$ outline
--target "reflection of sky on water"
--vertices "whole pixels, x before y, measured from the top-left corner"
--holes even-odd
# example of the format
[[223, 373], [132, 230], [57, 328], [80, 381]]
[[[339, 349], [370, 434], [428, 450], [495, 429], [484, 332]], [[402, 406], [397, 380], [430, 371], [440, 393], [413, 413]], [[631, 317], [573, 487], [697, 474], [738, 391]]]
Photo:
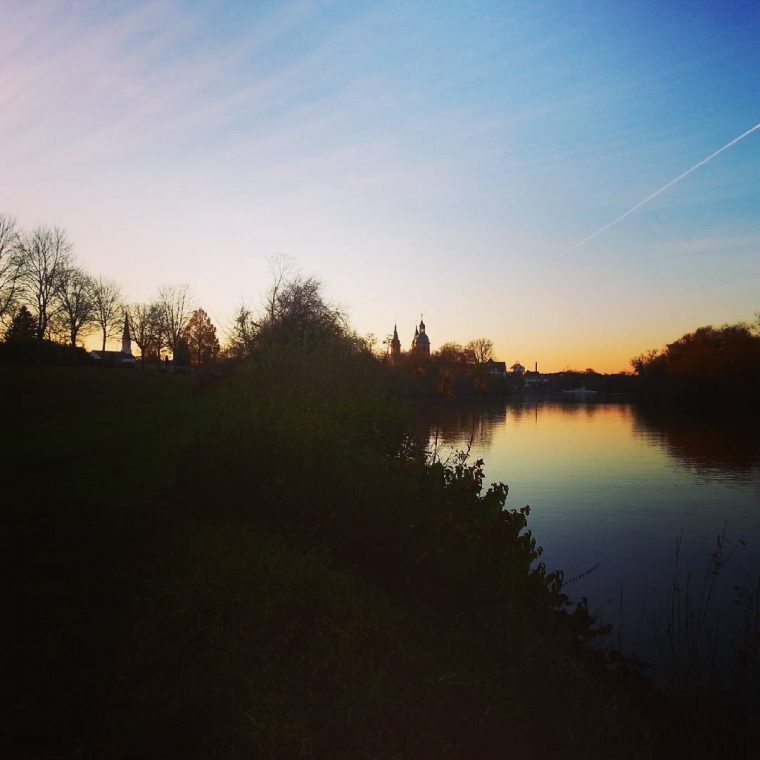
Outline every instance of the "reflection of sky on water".
[[728, 617], [734, 607], [732, 585], [749, 581], [760, 573], [760, 443], [751, 422], [720, 419], [700, 422], [651, 414], [631, 405], [598, 403], [513, 405], [488, 401], [480, 403], [432, 403], [423, 414], [443, 451], [465, 447], [472, 436], [472, 458], [484, 458], [489, 481], [500, 480], [509, 484], [508, 507], [531, 506], [530, 526], [545, 551], [544, 558], [549, 568], [562, 568], [570, 578], [598, 564], [598, 569], [566, 588], [571, 597], [588, 596], [592, 609], [601, 610], [607, 621], [618, 623], [622, 593], [625, 641], [631, 646], [638, 639], [637, 649], [651, 657], [651, 617], [660, 614], [673, 578], [676, 538], [682, 534], [681, 567], [701, 579], [724, 522], [731, 541], [745, 540], [721, 575], [716, 608]]

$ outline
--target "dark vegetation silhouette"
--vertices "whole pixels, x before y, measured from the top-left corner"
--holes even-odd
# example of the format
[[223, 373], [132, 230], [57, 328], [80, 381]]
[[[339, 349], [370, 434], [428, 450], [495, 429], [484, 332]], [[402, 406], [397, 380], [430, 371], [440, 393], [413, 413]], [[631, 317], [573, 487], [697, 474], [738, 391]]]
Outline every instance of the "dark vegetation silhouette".
[[638, 378], [641, 392], [651, 398], [685, 403], [717, 406], [740, 405], [758, 407], [760, 401], [760, 318], [754, 328], [746, 324], [725, 325], [718, 328], [710, 326], [700, 328], [667, 345], [663, 351], [650, 351], [635, 358], [631, 362]]
[[36, 338], [37, 328], [36, 322], [33, 316], [26, 306], [22, 305], [15, 314], [5, 334], [5, 341], [9, 343], [31, 343]]
[[[101, 350], [105, 352], [109, 340], [120, 337], [126, 320], [130, 322], [131, 336], [141, 352], [141, 367], [156, 366], [166, 357], [179, 358], [178, 367], [207, 367], [217, 362], [221, 354], [215, 327], [204, 310], [194, 308], [194, 299], [187, 285], [167, 285], [159, 288], [157, 297], [149, 303], [126, 304], [118, 283], [100, 276], [92, 276], [79, 266], [74, 258], [72, 246], [64, 230], [42, 226], [30, 232], [19, 230], [13, 218], [0, 212], [0, 329], [5, 343], [13, 343], [12, 349], [0, 344], [0, 360], [33, 359], [39, 362], [68, 363], [88, 361], [81, 344], [90, 335], [99, 333]], [[20, 346], [17, 336], [19, 319], [28, 324], [30, 316], [34, 323], [35, 348]]]
[[208, 315], [203, 309], [196, 309], [191, 315], [184, 330], [184, 335], [190, 355], [190, 362], [195, 366], [207, 366], [216, 362], [221, 351], [215, 328]]

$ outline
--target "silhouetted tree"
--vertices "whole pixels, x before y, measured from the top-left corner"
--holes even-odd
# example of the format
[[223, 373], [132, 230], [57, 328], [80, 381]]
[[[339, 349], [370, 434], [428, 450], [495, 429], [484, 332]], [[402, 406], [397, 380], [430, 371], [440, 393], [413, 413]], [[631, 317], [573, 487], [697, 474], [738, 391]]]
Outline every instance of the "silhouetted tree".
[[176, 349], [173, 355], [173, 358], [175, 366], [185, 368], [190, 366], [191, 362], [191, 356], [188, 344], [184, 337], [180, 337], [176, 344]]
[[264, 320], [259, 324], [258, 338], [266, 342], [278, 342], [282, 344], [305, 343], [315, 340], [325, 340], [332, 337], [347, 337], [346, 321], [339, 309], [325, 300], [323, 296], [321, 283], [314, 278], [296, 274], [281, 280], [277, 274], [267, 297], [267, 311]]
[[187, 284], [176, 286], [164, 286], [159, 293], [159, 305], [161, 318], [162, 338], [166, 347], [172, 352], [172, 357], [176, 354], [178, 342], [182, 337], [192, 309], [192, 298]]
[[95, 305], [92, 278], [79, 268], [72, 266], [65, 266], [59, 272], [57, 291], [57, 298], [59, 305], [57, 313], [62, 329], [65, 333], [71, 346], [76, 347], [78, 337], [85, 332], [92, 326], [95, 316]]
[[116, 335], [121, 317], [123, 312], [121, 292], [119, 285], [115, 282], [99, 277], [93, 284], [94, 319], [102, 333], [102, 351], [106, 349], [107, 339]]
[[272, 282], [268, 290], [265, 295], [265, 307], [266, 317], [270, 322], [274, 322], [280, 309], [279, 301], [283, 290], [289, 281], [295, 274], [293, 261], [288, 256], [280, 255], [269, 260], [270, 270], [272, 278]]
[[434, 357], [440, 361], [449, 364], [466, 364], [470, 359], [474, 360], [472, 352], [465, 348], [457, 342], [449, 341], [440, 346], [437, 352], [434, 353]]
[[20, 260], [18, 253], [18, 234], [15, 225], [15, 221], [12, 217], [0, 214], [0, 322], [13, 311], [17, 294]]
[[34, 317], [25, 305], [22, 305], [17, 311], [11, 322], [9, 327], [5, 334], [5, 341], [11, 343], [29, 342], [35, 340], [37, 333], [37, 322]]
[[191, 364], [195, 366], [203, 366], [213, 363], [218, 358], [220, 347], [215, 328], [205, 310], [199, 308], [193, 312], [189, 319], [183, 335], [189, 351]]
[[492, 358], [493, 350], [493, 343], [490, 339], [484, 338], [478, 338], [473, 340], [472, 340], [467, 344], [466, 349], [471, 352], [475, 362], [479, 364], [485, 364]]
[[146, 359], [152, 358], [156, 359], [160, 358], [161, 340], [161, 309], [158, 303], [138, 303], [130, 306], [130, 322], [132, 330], [132, 337], [141, 352], [141, 364], [145, 364]]
[[33, 305], [37, 327], [35, 332], [39, 341], [48, 336], [52, 319], [55, 315], [59, 305], [57, 297], [61, 272], [71, 265], [71, 247], [64, 232], [57, 228], [39, 227], [31, 233], [20, 235], [18, 239], [19, 275], [20, 294], [24, 301]]
[[746, 401], [760, 398], [760, 336], [754, 334], [747, 324], [735, 324], [714, 328], [710, 326], [700, 328], [667, 345], [665, 351], [651, 351], [634, 358], [631, 363], [644, 388], [689, 399]]
[[254, 320], [252, 312], [245, 305], [241, 305], [238, 310], [235, 316], [233, 326], [229, 333], [228, 344], [228, 351], [230, 355], [238, 359], [250, 356], [255, 347], [258, 327], [258, 323]]

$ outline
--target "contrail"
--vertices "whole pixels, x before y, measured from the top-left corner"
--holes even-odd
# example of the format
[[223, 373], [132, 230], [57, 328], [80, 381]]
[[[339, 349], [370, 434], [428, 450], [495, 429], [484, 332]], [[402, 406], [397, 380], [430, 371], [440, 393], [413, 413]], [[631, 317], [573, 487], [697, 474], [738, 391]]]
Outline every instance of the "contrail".
[[656, 191], [642, 200], [619, 216], [590, 235], [584, 238], [563, 252], [561, 256], [566, 255], [592, 240], [636, 211], [643, 206], [722, 153], [754, 132], [760, 129], [760, 123], [758, 123], [696, 164]]

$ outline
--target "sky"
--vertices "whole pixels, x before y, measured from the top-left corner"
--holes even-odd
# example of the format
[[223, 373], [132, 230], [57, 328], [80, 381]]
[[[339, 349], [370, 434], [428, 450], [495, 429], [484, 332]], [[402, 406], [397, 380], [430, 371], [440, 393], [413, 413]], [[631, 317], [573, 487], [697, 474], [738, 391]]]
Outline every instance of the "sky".
[[317, 276], [360, 333], [385, 337], [397, 322], [404, 349], [423, 313], [433, 350], [446, 341], [490, 337], [497, 358], [550, 372], [567, 368], [626, 371], [630, 358], [703, 325], [751, 320], [760, 307], [760, 129], [586, 244], [570, 248], [760, 121], [760, 3], [754, 2], [424, 2], [67, 2], [2, 0], [0, 19], [0, 208], [27, 230], [44, 223], [66, 229], [79, 262], [92, 273], [117, 280], [130, 302], [150, 300], [162, 285], [185, 282], [224, 333], [241, 302], [256, 306], [269, 281], [271, 258], [288, 255], [305, 274]]

